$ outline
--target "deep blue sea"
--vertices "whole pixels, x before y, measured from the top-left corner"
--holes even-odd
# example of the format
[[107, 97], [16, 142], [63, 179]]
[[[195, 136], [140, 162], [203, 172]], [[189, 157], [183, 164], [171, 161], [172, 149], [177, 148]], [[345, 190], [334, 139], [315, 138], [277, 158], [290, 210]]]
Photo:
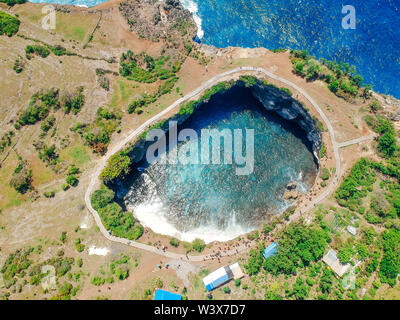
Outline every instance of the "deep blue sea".
[[[184, 6], [194, 13], [196, 22], [201, 27], [198, 32], [201, 42], [219, 47], [233, 46], [252, 47], [262, 46], [270, 49], [274, 49], [282, 47], [296, 49], [305, 49], [318, 58], [322, 57], [340, 62], [347, 62], [356, 66], [358, 71], [364, 78], [366, 84], [372, 84], [374, 89], [379, 92], [400, 98], [400, 0], [282, 0], [180, 0]], [[356, 8], [356, 30], [342, 28], [342, 5], [351, 5]], [[105, 1], [99, 0], [34, 0], [31, 2], [42, 2], [93, 6]]]

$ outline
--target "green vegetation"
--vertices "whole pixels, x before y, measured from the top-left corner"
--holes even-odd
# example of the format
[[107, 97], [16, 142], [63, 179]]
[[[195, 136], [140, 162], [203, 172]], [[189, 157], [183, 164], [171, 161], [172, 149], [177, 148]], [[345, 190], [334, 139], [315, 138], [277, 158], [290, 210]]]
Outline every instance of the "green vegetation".
[[240, 77], [239, 80], [240, 81], [246, 86], [244, 87], [250, 87], [254, 86], [257, 82], [257, 78], [256, 78], [253, 76], [245, 75]]
[[105, 279], [99, 276], [94, 276], [96, 277], [92, 277], [90, 281], [93, 285], [98, 286], [103, 285], [105, 283]]
[[51, 198], [55, 196], [55, 191], [46, 191], [48, 192], [44, 192], [43, 195], [47, 198]]
[[396, 280], [400, 271], [400, 254], [399, 256], [400, 248], [400, 230], [391, 229], [382, 233], [382, 242], [384, 254], [380, 266], [379, 275], [382, 282], [387, 283], [393, 287], [396, 283]]
[[115, 196], [114, 192], [103, 185], [100, 189], [94, 192], [91, 197], [91, 202], [94, 209], [98, 211], [104, 225], [106, 229], [116, 236], [134, 240], [138, 239], [143, 234], [143, 228], [138, 224], [136, 224], [132, 214], [128, 212], [123, 212], [122, 208], [115, 202], [113, 202]]
[[22, 126], [27, 125], [31, 125], [46, 118], [49, 113], [51, 109], [56, 110], [60, 107], [58, 98], [59, 94], [59, 90], [55, 88], [52, 88], [48, 90], [42, 90], [32, 96], [28, 106], [20, 115], [15, 126], [17, 130]]
[[14, 137], [15, 133], [11, 130], [2, 135], [0, 139], [0, 153], [2, 153], [7, 147], [11, 146], [12, 142], [12, 138]]
[[[263, 262], [263, 266], [266, 271], [276, 275], [281, 273], [288, 274], [296, 274], [297, 268], [301, 268], [319, 260], [322, 256], [328, 243], [332, 240], [327, 232], [327, 231], [318, 226], [311, 227], [300, 224], [295, 225], [291, 224], [280, 234], [278, 254], [270, 257]], [[264, 260], [262, 255], [260, 259]]]
[[[2, 11], [0, 11], [0, 36], [4, 34], [10, 37], [17, 33], [19, 29], [20, 22], [17, 18]], [[14, 0], [5, 0], [11, 2]]]
[[113, 275], [115, 275], [118, 280], [125, 280], [129, 275], [129, 268], [128, 264], [129, 260], [128, 256], [121, 254], [121, 258], [118, 260], [114, 260], [110, 265], [110, 270]]
[[28, 168], [28, 164], [25, 160], [24, 162], [19, 156], [19, 160], [18, 165], [14, 171], [12, 179], [10, 181], [10, 186], [12, 187], [18, 192], [22, 194], [26, 193], [28, 190], [32, 189], [31, 182], [32, 184], [32, 170]]
[[20, 57], [16, 59], [13, 66], [13, 70], [18, 74], [22, 72], [23, 71], [24, 63], [22, 58]]
[[31, 59], [33, 55], [37, 55], [43, 58], [45, 58], [50, 54], [50, 50], [46, 47], [41, 45], [36, 45], [36, 44], [34, 45], [27, 45], [25, 49], [26, 58], [29, 60]]
[[66, 183], [70, 186], [75, 186], [77, 185], [79, 181], [77, 177], [78, 176], [80, 172], [78, 168], [74, 165], [71, 165], [68, 170], [68, 174], [66, 178]]
[[111, 139], [112, 134], [117, 130], [120, 125], [121, 120], [122, 116], [119, 112], [110, 108], [104, 107], [100, 107], [97, 111], [97, 116], [94, 122], [90, 124], [76, 123], [72, 130], [78, 133], [82, 137], [83, 137], [87, 144], [92, 147], [93, 151], [97, 153], [102, 154], [106, 151], [108, 146]]
[[162, 56], [156, 59], [144, 52], [136, 55], [130, 50], [129, 50], [121, 55], [120, 64], [120, 74], [128, 79], [143, 83], [152, 83], [158, 80], [164, 80], [168, 79], [173, 78], [180, 68], [180, 63], [177, 61], [172, 64], [171, 68], [165, 67], [165, 63], [170, 60], [170, 56], [166, 57]]
[[81, 239], [79, 237], [77, 240], [76, 238], [75, 245], [75, 246], [78, 252], [82, 252], [84, 251], [85, 245], [83, 244]]
[[193, 249], [197, 251], [198, 252], [202, 252], [204, 249], [206, 245], [205, 244], [203, 240], [199, 239], [195, 239], [192, 243], [192, 245]]
[[178, 247], [180, 243], [180, 241], [178, 239], [174, 238], [170, 238], [170, 242], [169, 240], [170, 245], [175, 246], [173, 247]]
[[321, 160], [325, 155], [326, 155], [327, 151], [326, 147], [324, 143], [322, 143], [319, 153], [319, 156]]
[[56, 119], [53, 115], [49, 115], [43, 122], [41, 125], [41, 132], [40, 137], [43, 138], [44, 138], [49, 130], [54, 126]]
[[283, 87], [279, 89], [284, 92], [290, 96], [294, 95], [293, 94], [290, 89]]
[[372, 186], [376, 179], [376, 174], [371, 165], [370, 161], [362, 157], [352, 168], [349, 175], [345, 178], [340, 186], [336, 192], [336, 197], [339, 204], [343, 206], [348, 207], [352, 210], [355, 210], [357, 206], [361, 205], [361, 199], [367, 196], [368, 188]]
[[65, 242], [67, 238], [67, 232], [62, 232], [61, 237], [60, 235], [60, 240], [62, 243], [66, 243]]
[[7, 4], [8, 6], [12, 6], [16, 4], [22, 4], [26, 2], [26, 0], [0, 0], [0, 2]]
[[33, 262], [29, 259], [29, 255], [30, 255], [34, 249], [30, 246], [29, 248], [16, 250], [16, 251], [8, 256], [3, 265], [0, 271], [3, 275], [3, 279], [5, 287], [9, 288], [17, 282], [17, 277], [20, 277], [25, 274], [25, 269], [26, 271]]
[[47, 144], [41, 142], [37, 142], [34, 146], [35, 146], [35, 148], [39, 153], [39, 158], [44, 162], [54, 167], [59, 161], [59, 155], [56, 149], [55, 145], [48, 146]]
[[135, 99], [128, 105], [128, 113], [134, 113], [141, 114], [148, 105], [155, 102], [160, 97], [171, 92], [179, 78], [176, 74], [179, 72], [182, 62], [181, 60], [171, 61], [170, 55], [166, 57], [162, 55], [157, 59], [145, 53], [141, 53], [136, 55], [129, 49], [127, 52], [122, 54], [120, 61], [120, 74], [130, 80], [142, 83], [153, 83], [157, 81], [161, 82], [156, 93], [150, 94], [144, 94], [142, 98]]
[[397, 151], [398, 151], [396, 139], [396, 134], [393, 123], [389, 120], [378, 114], [375, 118], [371, 116], [366, 116], [366, 121], [368, 125], [380, 135], [378, 142], [378, 149], [383, 157], [388, 158], [395, 156]]
[[[55, 270], [55, 275], [57, 278], [57, 282], [70, 271], [74, 262], [74, 258], [61, 257], [64, 254], [62, 250], [58, 252], [58, 256], [45, 260], [40, 259], [41, 262], [35, 263], [35, 256], [39, 257], [43, 247], [40, 245], [35, 248], [31, 247], [16, 250], [16, 251], [8, 255], [8, 256], [0, 270], [3, 276], [4, 288], [9, 289], [12, 293], [21, 292], [23, 287], [29, 284], [29, 290], [31, 293], [35, 286], [38, 286], [47, 273], [42, 273], [42, 266], [52, 266]], [[70, 299], [69, 294], [71, 293], [72, 285], [64, 283], [63, 285], [59, 285], [59, 295], [52, 297], [55, 299]], [[10, 292], [6, 292], [6, 297], [10, 296]]]
[[62, 96], [61, 99], [60, 104], [62, 108], [66, 114], [70, 112], [71, 112], [75, 115], [80, 111], [85, 102], [85, 98], [83, 94], [83, 92], [84, 88], [81, 86], [77, 88], [76, 89], [74, 93], [65, 92]]
[[349, 97], [354, 97], [358, 95], [363, 79], [356, 71], [355, 67], [351, 66], [347, 63], [338, 63], [334, 61], [330, 61], [322, 58], [319, 62], [314, 57], [309, 55], [307, 51], [297, 50], [291, 50], [291, 60], [293, 65], [293, 69], [295, 73], [305, 78], [309, 81], [313, 81], [319, 79], [325, 81], [328, 85], [329, 89], [338, 96], [346, 98]]
[[105, 168], [103, 170], [100, 175], [100, 177], [105, 183], [110, 183], [118, 179], [122, 179], [129, 173], [130, 169], [131, 160], [129, 156], [127, 155], [126, 151], [122, 151], [110, 157]]
[[322, 171], [321, 175], [321, 179], [325, 181], [329, 179], [330, 175], [330, 173], [328, 169], [327, 168], [323, 168]]
[[382, 108], [381, 103], [380, 105], [379, 101], [375, 100], [373, 101], [369, 104], [370, 110], [371, 112], [375, 113], [381, 110]]

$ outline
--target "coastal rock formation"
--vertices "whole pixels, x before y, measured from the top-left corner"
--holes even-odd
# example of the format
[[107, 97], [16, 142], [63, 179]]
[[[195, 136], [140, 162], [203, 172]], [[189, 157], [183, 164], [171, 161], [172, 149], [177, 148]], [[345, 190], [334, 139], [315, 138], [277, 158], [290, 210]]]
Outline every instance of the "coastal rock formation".
[[290, 182], [286, 187], [286, 189], [283, 196], [283, 199], [288, 200], [295, 200], [299, 197], [300, 193], [296, 190], [297, 184], [296, 182]]
[[307, 140], [311, 143], [314, 153], [318, 153], [322, 143], [320, 134], [315, 125], [314, 121], [310, 115], [305, 109], [302, 104], [291, 97], [290, 95], [276, 87], [259, 82], [250, 88], [253, 94], [262, 104], [267, 110], [272, 111], [288, 121], [295, 122], [305, 132]]
[[283, 199], [288, 200], [296, 200], [299, 196], [299, 192], [296, 190], [286, 190], [283, 196]]
[[297, 183], [295, 182], [290, 182], [287, 186], [286, 188], [289, 190], [291, 190], [296, 189]]
[[184, 8], [178, 0], [166, 0], [162, 1], [156, 0], [129, 0], [120, 3], [119, 9], [129, 25], [131, 30], [135, 32], [141, 38], [145, 38], [154, 41], [158, 41], [161, 39], [172, 39], [179, 42], [194, 39], [197, 31], [197, 27], [190, 12]]

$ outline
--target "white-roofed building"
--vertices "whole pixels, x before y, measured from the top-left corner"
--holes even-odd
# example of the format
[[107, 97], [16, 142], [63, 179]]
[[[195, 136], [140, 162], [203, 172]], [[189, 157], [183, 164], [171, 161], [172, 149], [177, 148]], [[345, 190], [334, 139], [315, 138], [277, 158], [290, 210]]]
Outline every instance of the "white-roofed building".
[[348, 271], [350, 267], [350, 263], [344, 264], [343, 265], [337, 257], [337, 254], [335, 250], [331, 249], [330, 249], [326, 255], [324, 256], [322, 260], [340, 277], [341, 277]]

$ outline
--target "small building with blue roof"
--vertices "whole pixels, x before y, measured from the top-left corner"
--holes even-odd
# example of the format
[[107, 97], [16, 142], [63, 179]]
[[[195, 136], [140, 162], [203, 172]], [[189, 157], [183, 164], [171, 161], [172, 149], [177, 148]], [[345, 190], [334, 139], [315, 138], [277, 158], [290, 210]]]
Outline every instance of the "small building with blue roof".
[[266, 259], [276, 254], [277, 254], [277, 250], [279, 246], [278, 243], [274, 242], [264, 250], [263, 255], [265, 259]]
[[157, 289], [154, 296], [154, 300], [182, 300], [182, 296], [179, 294], [170, 292], [165, 290], [159, 289]]

